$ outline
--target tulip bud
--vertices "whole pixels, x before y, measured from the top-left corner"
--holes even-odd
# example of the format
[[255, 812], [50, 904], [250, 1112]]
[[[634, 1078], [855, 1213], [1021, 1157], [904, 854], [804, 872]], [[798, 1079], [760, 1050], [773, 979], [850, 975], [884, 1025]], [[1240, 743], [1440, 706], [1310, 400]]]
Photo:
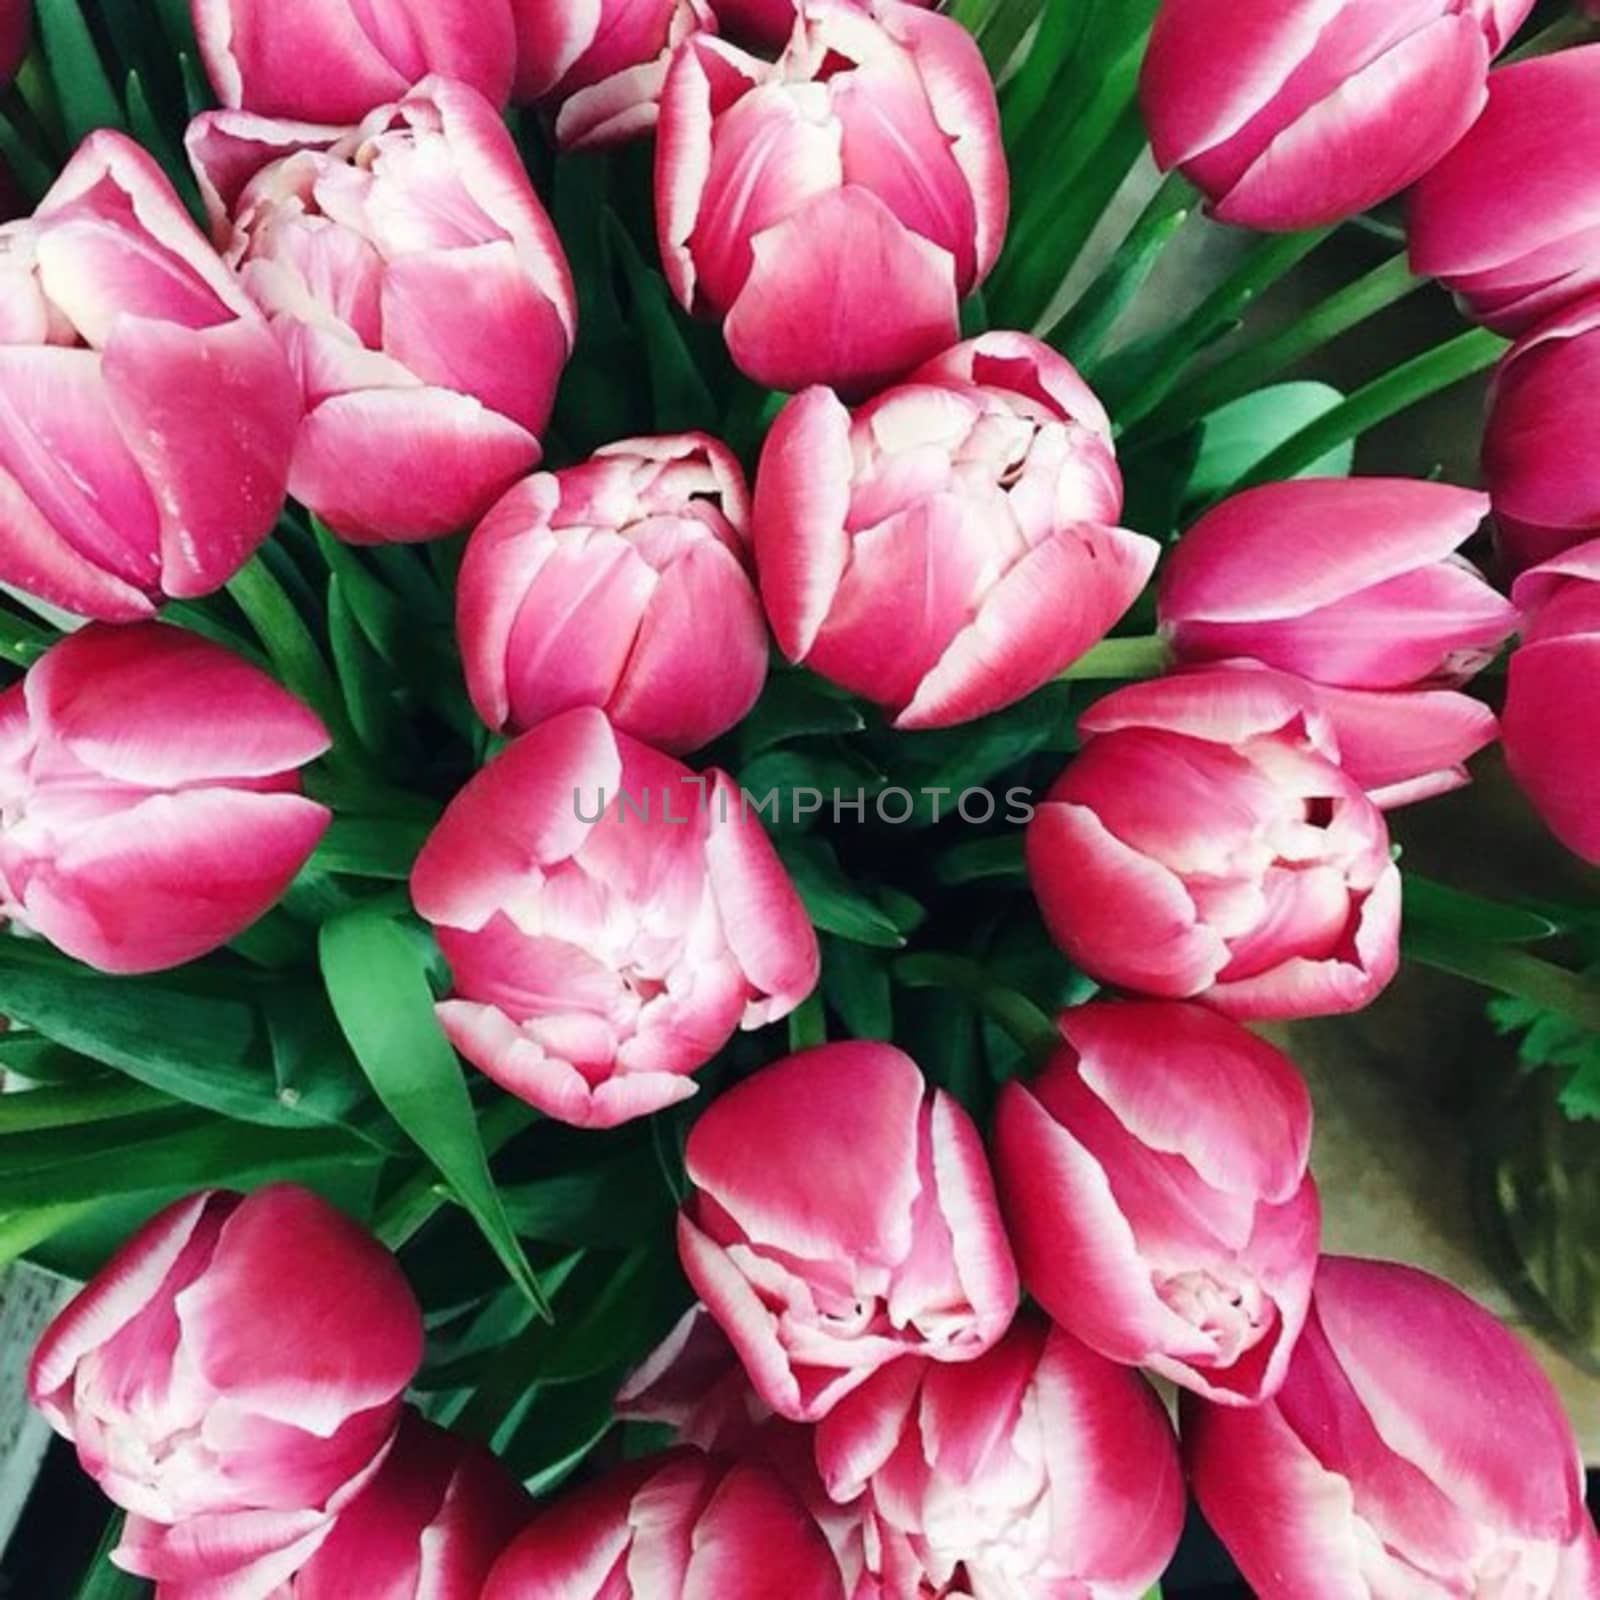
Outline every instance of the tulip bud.
[[1600, 534], [1600, 454], [1591, 445], [1600, 421], [1600, 294], [1596, 294], [1536, 328], [1512, 348], [1500, 365], [1493, 385], [1483, 447], [1483, 468], [1492, 499], [1502, 556], [1515, 574]]
[[1359, 1009], [1383, 989], [1396, 970], [1401, 887], [1382, 814], [1338, 763], [1332, 728], [1298, 681], [1269, 670], [1213, 670], [1133, 684], [1099, 701], [1078, 722], [1085, 746], [1049, 792], [1027, 831], [1029, 878], [1053, 937], [1074, 962], [1103, 982], [1155, 996], [1199, 999], [1238, 1018], [1303, 1017]]
[[1505, 752], [1512, 774], [1550, 829], [1571, 851], [1600, 865], [1600, 743], [1593, 715], [1600, 700], [1600, 542], [1597, 538], [1523, 574], [1513, 593], [1528, 619], [1521, 644], [1509, 661], [1504, 719]]
[[473, 535], [461, 568], [457, 594], [457, 628], [469, 691], [480, 716], [494, 729], [524, 729], [575, 706], [601, 706], [619, 731], [676, 753], [702, 746], [739, 722], [758, 698], [767, 670], [767, 630], [749, 571], [749, 507], [742, 470], [726, 447], [702, 434], [615, 442], [579, 466], [528, 479], [505, 497]]
[[[167, 1207], [136, 1233], [51, 1324], [33, 1355], [28, 1393], [110, 1499], [135, 1514], [120, 1564], [148, 1575], [189, 1582], [238, 1567], [241, 1550], [256, 1557], [326, 1533], [326, 1514], [352, 1499], [389, 1444], [401, 1413], [401, 1394], [421, 1363], [422, 1327], [418, 1308], [393, 1258], [366, 1233], [305, 1188], [275, 1183], [246, 1197], [222, 1190], [198, 1193]], [[161, 1571], [148, 1570], [140, 1551], [155, 1556]]]
[[1140, 593], [1158, 558], [1157, 542], [1117, 527], [1122, 489], [1104, 408], [1066, 361], [1027, 335], [998, 332], [961, 344], [851, 413], [826, 389], [816, 387], [788, 402], [768, 436], [757, 477], [754, 528], [762, 595], [779, 644], [789, 658], [887, 708], [901, 728], [943, 727], [993, 712], [1033, 692], [1102, 638]]
[[271, 0], [190, 0], [195, 32], [210, 81], [222, 105], [267, 116], [330, 124], [356, 124], [377, 106], [402, 98], [417, 81], [437, 72], [474, 88], [498, 105], [505, 103], [512, 81], [515, 39], [509, 0]]
[[435, 78], [350, 130], [271, 122], [238, 111], [205, 114], [190, 126], [187, 143], [228, 259], [273, 325], [301, 380], [307, 413], [296, 444], [290, 486], [293, 494], [341, 535], [359, 542], [432, 538], [471, 525], [540, 458], [539, 442], [575, 332], [573, 287], [559, 241], [529, 182], [509, 133], [489, 103], [466, 86]]
[[1543, 1600], [1589, 1600], [1600, 1592], [1600, 1553], [1584, 1503], [1577, 1445], [1550, 1384], [1511, 1332], [1452, 1286], [1408, 1266], [1328, 1256], [1319, 1267], [1312, 1309], [1282, 1389], [1274, 1400], [1254, 1409], [1216, 1406], [1185, 1395], [1181, 1431], [1188, 1470], [1200, 1507], [1261, 1600], [1304, 1600], [1308, 1596], [1512, 1596]]
[[1219, 220], [1261, 230], [1296, 230], [1336, 223], [1402, 191], [1440, 160], [1470, 128], [1484, 106], [1489, 63], [1533, 8], [1532, 0], [1249, 0], [1162, 0], [1145, 58], [1139, 91], [1155, 155], [1163, 171], [1176, 167], [1208, 197]]
[[148, 155], [121, 134], [100, 131], [82, 143], [32, 218], [0, 227], [0, 389], [7, 398], [0, 430], [0, 579], [69, 611], [109, 621], [145, 619], [165, 597], [196, 597], [217, 589], [246, 561], [272, 528], [282, 506], [300, 407], [293, 376], [261, 318], [184, 210], [168, 181]]
[[309, 856], [329, 821], [327, 809], [299, 795], [296, 769], [326, 752], [330, 740], [317, 718], [264, 673], [208, 641], [160, 623], [119, 628], [91, 626], [65, 637], [0, 697], [0, 914], [102, 972], [148, 972], [193, 960], [234, 938], [277, 900]]
[[972, 37], [956, 21], [890, 0], [880, 0], [871, 13], [839, 0], [804, 0], [792, 38], [777, 63], [768, 63], [701, 33], [676, 52], [663, 93], [655, 175], [660, 250], [667, 278], [683, 306], [725, 319], [724, 335], [735, 363], [758, 383], [790, 391], [818, 382], [856, 393], [868, 393], [944, 349], [958, 337], [958, 302], [986, 275], [998, 254], [1005, 230], [1008, 190], [994, 89]]
[[684, 1099], [696, 1090], [688, 1075], [709, 1060], [739, 1027], [754, 1028], [788, 1014], [814, 988], [820, 963], [815, 933], [771, 844], [726, 773], [696, 774], [612, 728], [599, 710], [581, 708], [554, 718], [514, 741], [458, 794], [420, 853], [410, 881], [415, 909], [433, 925], [454, 977], [453, 991], [437, 1012], [457, 1049], [502, 1086], [556, 1119], [583, 1126], [610, 1127]]
[[908, 1358], [885, 1368], [840, 1403], [816, 1428], [816, 1460], [829, 1489], [841, 1501], [863, 1494], [878, 1525], [883, 1564], [913, 1569], [926, 1587], [893, 1580], [880, 1591], [889, 1600], [909, 1595], [1138, 1597], [1160, 1577], [1176, 1547], [1184, 1516], [1184, 1488], [1171, 1426], [1153, 1391], [1138, 1373], [1105, 1360], [1036, 1313], [1023, 1312], [1001, 1342], [969, 1364], [953, 1367]]
[[1318, 1252], [1318, 1203], [1308, 1171], [1312, 1108], [1304, 1085], [1288, 1058], [1232, 1021], [1198, 1005], [1143, 1001], [1085, 1004], [1059, 1018], [1066, 1044], [1031, 1083], [1011, 1082], [1002, 1093], [995, 1124], [995, 1165], [1011, 1237], [1026, 1287], [1056, 1322], [1112, 1361], [1151, 1368], [1173, 1382], [1226, 1404], [1255, 1404], [1279, 1387], [1307, 1309]]
[[31, 0], [0, 0], [0, 84], [9, 82], [24, 59], [30, 42], [32, 5]]
[[1326, 686], [1385, 690], [1463, 683], [1489, 663], [1516, 626], [1516, 612], [1457, 552], [1489, 512], [1487, 497], [1451, 486], [1403, 479], [1327, 479], [1271, 483], [1231, 497], [1201, 518], [1181, 539], [1162, 570], [1158, 610], [1162, 629], [1179, 660], [1207, 662], [1244, 656]]
[[1000, 1338], [1017, 1307], [1017, 1279], [979, 1137], [967, 1113], [944, 1091], [929, 1092], [913, 1060], [886, 1043], [846, 1042], [804, 1051], [771, 1065], [719, 1097], [696, 1122], [685, 1149], [691, 1193], [679, 1220], [679, 1254], [691, 1283], [738, 1350], [757, 1392], [781, 1417], [813, 1422], [883, 1365], [909, 1353], [954, 1362], [969, 1361]]
[[781, 1592], [785, 1600], [846, 1600], [839, 1571], [818, 1526], [773, 1473], [754, 1463], [727, 1463], [686, 1449], [633, 1461], [542, 1510], [494, 1566], [480, 1600], [695, 1600]]
[[1487, 109], [1461, 142], [1419, 183], [1410, 200], [1409, 231], [1412, 267], [1447, 284], [1478, 320], [1507, 335], [1518, 335], [1600, 288], [1600, 175], [1591, 156], [1600, 141], [1600, 48], [1599, 44], [1538, 57], [1491, 73]]

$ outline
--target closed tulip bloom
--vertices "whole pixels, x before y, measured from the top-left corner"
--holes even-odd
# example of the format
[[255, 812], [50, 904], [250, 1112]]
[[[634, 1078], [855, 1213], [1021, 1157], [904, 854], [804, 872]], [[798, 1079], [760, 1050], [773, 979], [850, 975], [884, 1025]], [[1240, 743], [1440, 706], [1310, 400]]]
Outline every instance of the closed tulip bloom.
[[136, 1233], [51, 1324], [33, 1355], [28, 1377], [29, 1395], [111, 1499], [132, 1513], [118, 1561], [129, 1570], [175, 1583], [200, 1583], [279, 1550], [304, 1560], [306, 1545], [326, 1535], [327, 1511], [346, 1505], [376, 1468], [401, 1416], [401, 1393], [420, 1365], [423, 1335], [419, 1310], [393, 1257], [363, 1230], [304, 1188], [276, 1183], [247, 1196], [220, 1190], [198, 1193], [167, 1207]]
[[1508, 335], [1517, 335], [1600, 288], [1600, 174], [1590, 156], [1600, 140], [1600, 48], [1600, 44], [1545, 55], [1491, 73], [1487, 109], [1460, 143], [1419, 183], [1410, 200], [1408, 232], [1413, 268], [1447, 284], [1477, 319]]
[[1495, 375], [1483, 447], [1483, 468], [1492, 499], [1502, 556], [1514, 574], [1600, 535], [1600, 454], [1591, 447], [1600, 419], [1600, 294], [1595, 294], [1537, 327], [1510, 350]]
[[526, 176], [509, 133], [489, 102], [464, 85], [435, 78], [352, 129], [321, 128], [231, 112], [208, 113], [192, 123], [187, 141], [228, 259], [271, 322], [300, 379], [307, 414], [295, 446], [290, 490], [340, 535], [359, 542], [426, 539], [468, 527], [540, 459], [539, 442], [575, 332], [573, 287], [559, 241]]
[[1063, 1047], [1031, 1083], [1011, 1082], [1002, 1092], [994, 1132], [995, 1165], [1008, 1226], [1027, 1288], [1056, 1322], [1114, 1361], [1151, 1368], [1173, 1382], [1224, 1403], [1253, 1405], [1279, 1388], [1306, 1313], [1318, 1252], [1319, 1208], [1308, 1170], [1312, 1110], [1304, 1084], [1287, 1057], [1237, 1024], [1201, 1006], [1172, 1002], [1093, 1002], [1062, 1014]]
[[1600, 1555], [1587, 1511], [1577, 1445], [1550, 1384], [1511, 1331], [1455, 1288], [1413, 1267], [1330, 1256], [1320, 1264], [1312, 1310], [1283, 1388], [1275, 1399], [1255, 1409], [1225, 1408], [1184, 1396], [1181, 1432], [1190, 1479], [1202, 1510], [1261, 1600], [1363, 1600], [1367, 1597], [1502, 1596], [1528, 1600], [1593, 1600], [1600, 1592]]
[[907, 1358], [885, 1369], [837, 1406], [816, 1429], [817, 1463], [832, 1494], [846, 1502], [863, 1493], [879, 1524], [886, 1565], [920, 1569], [923, 1588], [893, 1580], [880, 1591], [886, 1600], [910, 1596], [1070, 1596], [1088, 1600], [1136, 1600], [1159, 1578], [1176, 1548], [1186, 1501], [1172, 1428], [1154, 1392], [1138, 1373], [1107, 1361], [1034, 1312], [1024, 1312], [1001, 1342], [971, 1363], [955, 1367]]
[[1485, 106], [1489, 63], [1533, 8], [1532, 0], [1196, 0], [1162, 0], [1142, 70], [1141, 99], [1155, 154], [1162, 169], [1178, 168], [1206, 194], [1218, 219], [1258, 230], [1293, 230], [1336, 223], [1402, 191], [1438, 162], [1467, 132]]
[[327, 809], [300, 795], [297, 769], [327, 751], [329, 738], [316, 717], [265, 674], [215, 644], [162, 623], [119, 628], [92, 626], [65, 637], [0, 697], [0, 915], [101, 971], [130, 974], [175, 966], [211, 951], [239, 934], [277, 900], [311, 853], [330, 819]]
[[202, 596], [220, 587], [253, 554], [281, 511], [300, 408], [292, 373], [260, 316], [204, 238], [151, 158], [121, 134], [100, 131], [82, 144], [32, 218], [0, 226], [0, 389], [7, 399], [0, 427], [0, 579], [66, 610], [110, 622], [148, 618], [165, 598]]
[[1303, 685], [1276, 672], [1218, 670], [1132, 684], [1097, 703], [1078, 723], [1086, 743], [1041, 804], [1026, 836], [1029, 875], [1047, 925], [1068, 957], [1100, 981], [1165, 999], [1194, 998], [1241, 1018], [1316, 1016], [1361, 1008], [1385, 986], [1397, 968], [1400, 885], [1382, 813], [1337, 762], [1337, 747], [1326, 719], [1308, 710]]
[[883, 0], [869, 12], [839, 0], [804, 0], [791, 42], [774, 64], [705, 34], [694, 36], [675, 55], [663, 95], [656, 158], [657, 217], [664, 271], [684, 306], [723, 319], [728, 349], [739, 368], [759, 383], [791, 391], [815, 383], [866, 394], [932, 356], [958, 337], [958, 302], [985, 276], [997, 257], [1005, 229], [1008, 189], [994, 90], [974, 41], [957, 22], [892, 0]]
[[839, 1571], [823, 1535], [805, 1508], [772, 1472], [758, 1464], [718, 1460], [688, 1449], [632, 1461], [541, 1511], [494, 1566], [481, 1600], [761, 1600], [780, 1593], [787, 1600], [846, 1600]]
[[455, 981], [438, 1017], [461, 1053], [512, 1093], [559, 1120], [583, 1126], [611, 1126], [679, 1101], [696, 1091], [689, 1074], [710, 1059], [739, 1027], [754, 1028], [788, 1014], [814, 988], [820, 962], [815, 934], [776, 852], [726, 773], [696, 773], [613, 729], [601, 711], [581, 708], [554, 718], [514, 741], [458, 794], [420, 853], [410, 881], [415, 909], [433, 925]]
[[1486, 496], [1421, 480], [1356, 478], [1279, 482], [1245, 491], [1219, 504], [1184, 534], [1162, 569], [1158, 608], [1162, 631], [1183, 662], [1248, 657], [1322, 685], [1381, 690], [1463, 683], [1488, 663], [1516, 627], [1516, 611], [1457, 552], [1489, 513]]
[[966, 1112], [944, 1091], [929, 1092], [916, 1063], [891, 1045], [848, 1041], [800, 1052], [771, 1065], [718, 1098], [693, 1126], [685, 1152], [691, 1192], [679, 1219], [679, 1254], [691, 1283], [738, 1350], [757, 1392], [781, 1417], [814, 1422], [883, 1365], [909, 1353], [952, 1362], [970, 1361], [1000, 1338], [1017, 1307], [1018, 1283], [979, 1136]]
[[463, 82], [501, 105], [510, 93], [515, 58], [515, 39], [510, 0], [274, 0], [270, 7], [257, 0], [190, 0], [196, 35], [211, 84], [223, 106], [278, 117], [333, 124], [357, 123], [375, 108], [398, 99], [422, 79], [436, 72]]
[[1156, 563], [1157, 542], [1117, 527], [1123, 489], [1103, 407], [1066, 360], [1028, 336], [998, 332], [961, 344], [851, 413], [827, 388], [812, 388], [786, 405], [769, 432], [756, 482], [754, 529], [762, 596], [779, 643], [788, 658], [883, 706], [903, 729], [947, 726], [999, 710], [1037, 689], [1102, 638], [1138, 596]]
[[470, 694], [480, 716], [492, 729], [523, 729], [576, 706], [599, 706], [618, 729], [662, 749], [680, 753], [703, 745], [738, 723], [758, 698], [767, 670], [767, 631], [750, 572], [748, 496], [740, 466], [725, 446], [702, 434], [620, 441], [580, 465], [526, 480], [497, 505], [469, 542], [457, 588], [457, 630]]

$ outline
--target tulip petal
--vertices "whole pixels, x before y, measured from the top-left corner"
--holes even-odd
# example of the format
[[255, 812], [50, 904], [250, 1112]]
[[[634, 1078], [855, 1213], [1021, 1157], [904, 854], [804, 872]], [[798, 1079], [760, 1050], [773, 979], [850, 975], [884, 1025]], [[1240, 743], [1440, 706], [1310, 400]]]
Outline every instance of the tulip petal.
[[1500, 727], [1492, 710], [1480, 701], [1449, 689], [1392, 693], [1318, 688], [1317, 699], [1335, 731], [1342, 769], [1385, 810], [1428, 798], [1469, 782], [1464, 763], [1495, 740]]
[[751, 1555], [758, 1553], [763, 1570], [781, 1577], [783, 1600], [842, 1600], [843, 1593], [837, 1568], [819, 1527], [774, 1475], [745, 1463], [733, 1467], [723, 1478], [694, 1526], [693, 1551], [680, 1590], [636, 1585], [635, 1594], [678, 1593], [685, 1600], [725, 1600], [752, 1587]]

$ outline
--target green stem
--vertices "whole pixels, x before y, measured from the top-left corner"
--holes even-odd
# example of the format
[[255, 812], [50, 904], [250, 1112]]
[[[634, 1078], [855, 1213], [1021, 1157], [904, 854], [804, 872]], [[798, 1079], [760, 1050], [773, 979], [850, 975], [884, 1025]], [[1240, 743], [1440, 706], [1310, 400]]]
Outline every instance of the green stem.
[[1580, 12], [1573, 12], [1532, 36], [1522, 45], [1502, 58], [1501, 64], [1508, 64], [1552, 53], [1570, 46], [1581, 45], [1600, 38], [1600, 22]]
[[1275, 334], [1248, 343], [1216, 365], [1181, 384], [1138, 428], [1138, 444], [1155, 444], [1175, 436], [1228, 403], [1258, 389], [1345, 332], [1419, 289], [1427, 280], [1412, 273], [1403, 251], [1375, 268]]
[[1144, 679], [1158, 676], [1167, 669], [1170, 659], [1166, 644], [1157, 634], [1104, 639], [1058, 675], [1056, 681], [1099, 681]]
[[825, 1012], [820, 991], [815, 991], [790, 1014], [788, 1020], [789, 1047], [792, 1052], [827, 1043]]
[[1401, 949], [1408, 958], [1529, 1002], [1546, 1011], [1557, 1013], [1590, 1030], [1600, 1032], [1600, 983], [1515, 947], [1486, 944], [1435, 925], [1405, 928]]
[[938, 988], [954, 990], [965, 995], [1010, 1036], [1035, 1066], [1042, 1066], [1061, 1047], [1061, 1034], [1048, 1014], [1025, 995], [995, 982], [981, 963], [965, 957], [933, 953], [903, 957], [893, 964], [894, 977], [907, 988]]
[[80, 1201], [48, 1206], [0, 1216], [0, 1268], [10, 1264], [72, 1223], [91, 1213], [95, 1208], [95, 1202]]

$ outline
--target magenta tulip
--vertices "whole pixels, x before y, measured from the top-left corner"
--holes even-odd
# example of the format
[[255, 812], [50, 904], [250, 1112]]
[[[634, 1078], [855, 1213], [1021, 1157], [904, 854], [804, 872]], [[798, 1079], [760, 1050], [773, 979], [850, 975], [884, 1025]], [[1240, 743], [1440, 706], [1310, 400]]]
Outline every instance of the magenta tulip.
[[375, 108], [403, 97], [420, 80], [436, 72], [462, 82], [502, 105], [510, 92], [515, 56], [515, 37], [509, 0], [271, 0], [190, 0], [196, 35], [212, 86], [223, 106], [273, 117], [332, 124], [355, 124]]
[[80, 615], [121, 622], [149, 617], [164, 598], [210, 594], [234, 574], [270, 531], [282, 507], [300, 406], [292, 374], [261, 318], [198, 230], [152, 159], [120, 133], [100, 132], [84, 141], [32, 218], [0, 227], [0, 389], [7, 398], [0, 430], [0, 580]]
[[767, 671], [767, 633], [750, 572], [748, 496], [740, 466], [726, 447], [702, 434], [620, 441], [578, 466], [530, 478], [507, 495], [472, 536], [461, 570], [457, 594], [457, 628], [469, 691], [479, 714], [491, 728], [521, 730], [576, 706], [600, 706], [620, 732], [677, 753], [701, 746], [738, 723], [758, 698]]
[[481, 1600], [764, 1600], [781, 1595], [784, 1600], [846, 1600], [839, 1571], [819, 1528], [802, 1505], [772, 1472], [752, 1463], [731, 1463], [685, 1449], [630, 1462], [540, 1512], [495, 1565]]
[[757, 1392], [781, 1417], [814, 1422], [883, 1365], [909, 1353], [954, 1362], [971, 1360], [1001, 1337], [1017, 1306], [1017, 1278], [979, 1136], [966, 1112], [944, 1091], [929, 1092], [913, 1060], [888, 1044], [848, 1041], [800, 1052], [769, 1066], [716, 1099], [691, 1130], [685, 1157], [692, 1191], [679, 1220], [679, 1254], [691, 1283], [734, 1344]]
[[1600, 454], [1591, 445], [1600, 422], [1600, 294], [1596, 294], [1542, 324], [1511, 349], [1496, 373], [1483, 449], [1483, 467], [1492, 498], [1503, 558], [1514, 574], [1600, 535]]
[[112, 1500], [132, 1513], [117, 1560], [129, 1570], [192, 1585], [282, 1551], [293, 1569], [327, 1534], [327, 1514], [343, 1509], [375, 1471], [401, 1417], [400, 1397], [422, 1359], [421, 1313], [392, 1257], [366, 1233], [308, 1190], [277, 1183], [246, 1197], [222, 1190], [199, 1193], [169, 1206], [138, 1231], [50, 1325], [31, 1360], [28, 1392], [58, 1432], [75, 1443], [80, 1462]]
[[1337, 762], [1337, 748], [1326, 720], [1308, 712], [1305, 685], [1274, 671], [1218, 669], [1133, 684], [1099, 701], [1078, 722], [1085, 745], [1041, 803], [1026, 836], [1029, 874], [1047, 924], [1067, 956], [1101, 981], [1162, 998], [1196, 998], [1239, 1018], [1304, 1017], [1358, 1009], [1384, 988], [1396, 969], [1401, 886], [1382, 814]]
[[1532, 0], [1202, 0], [1162, 0], [1143, 66], [1140, 95], [1156, 158], [1164, 170], [1177, 167], [1206, 195], [1218, 219], [1256, 229], [1294, 230], [1336, 223], [1398, 193], [1436, 164], [1466, 133], [1485, 106], [1489, 63], [1532, 10]]
[[490, 103], [461, 84], [430, 78], [402, 102], [378, 109], [353, 131], [271, 121], [241, 112], [209, 113], [192, 123], [187, 142], [228, 258], [271, 322], [301, 380], [307, 414], [296, 443], [290, 486], [293, 494], [343, 536], [361, 542], [431, 538], [469, 526], [540, 459], [539, 442], [576, 329], [573, 288], [558, 239], [527, 179], [511, 137]]
[[1532, 1600], [1591, 1600], [1600, 1593], [1600, 1556], [1585, 1505], [1577, 1445], [1550, 1384], [1511, 1332], [1449, 1284], [1406, 1266], [1330, 1256], [1320, 1267], [1310, 1316], [1280, 1394], [1258, 1409], [1225, 1408], [1185, 1396], [1181, 1431], [1190, 1478], [1202, 1509], [1260, 1600], [1355, 1600], [1359, 1597], [1494, 1596]]
[[1413, 267], [1449, 285], [1477, 319], [1510, 336], [1519, 334], [1600, 288], [1600, 173], [1590, 155], [1600, 141], [1600, 44], [1546, 55], [1492, 72], [1486, 110], [1467, 135], [1418, 185], [1410, 202], [1409, 233]]
[[944, 727], [1001, 709], [1037, 689], [1102, 638], [1143, 589], [1160, 551], [1155, 541], [1116, 527], [1123, 496], [1108, 421], [1098, 400], [1064, 359], [1028, 336], [999, 332], [959, 345], [851, 414], [827, 388], [812, 388], [788, 403], [769, 432], [756, 482], [754, 529], [762, 593], [779, 644], [790, 659], [886, 707], [901, 728]]
[[1149, 1367], [1173, 1382], [1224, 1403], [1255, 1404], [1279, 1388], [1307, 1309], [1318, 1252], [1319, 1203], [1307, 1170], [1312, 1111], [1304, 1084], [1287, 1057], [1237, 1024], [1199, 1005], [1143, 1001], [1081, 1005], [1061, 1015], [1065, 1045], [1031, 1083], [1011, 1082], [1002, 1093], [994, 1130], [996, 1170], [1009, 1230], [1026, 1287], [1057, 1323], [1114, 1362]]
[[330, 740], [318, 719], [264, 673], [206, 640], [161, 623], [118, 628], [89, 626], [57, 643], [0, 700], [0, 914], [103, 972], [148, 972], [193, 960], [234, 938], [276, 901], [307, 859], [330, 819], [326, 809], [299, 794], [297, 769], [327, 751]]
[[1182, 1525], [1185, 1497], [1175, 1441], [1163, 1408], [1142, 1376], [1102, 1358], [1036, 1313], [1024, 1312], [1003, 1340], [975, 1361], [957, 1367], [906, 1358], [884, 1369], [839, 1404], [816, 1428], [816, 1461], [831, 1492], [843, 1502], [864, 1494], [882, 1553], [883, 1600], [922, 1596], [1058, 1596], [1084, 1600], [1133, 1600], [1158, 1579], [1173, 1554]]
[[9, 82], [24, 59], [30, 42], [31, 30], [32, 0], [0, 0], [0, 83]]
[[1456, 552], [1489, 514], [1486, 496], [1421, 480], [1356, 478], [1278, 482], [1248, 490], [1221, 503], [1184, 534], [1162, 570], [1159, 598], [1161, 628], [1179, 659], [1196, 663], [1246, 657], [1325, 685], [1382, 690], [1463, 683], [1488, 663], [1516, 627], [1516, 611]]
[[839, 0], [804, 0], [793, 37], [775, 64], [705, 34], [691, 38], [674, 57], [662, 99], [656, 162], [657, 217], [662, 259], [670, 283], [684, 306], [721, 318], [733, 361], [759, 383], [791, 391], [816, 383], [865, 394], [927, 360], [958, 337], [958, 303], [994, 265], [1004, 233], [1009, 195], [994, 90], [974, 40], [957, 22], [892, 0], [881, 0], [871, 13]]
[[554, 718], [516, 740], [456, 796], [418, 858], [410, 883], [416, 909], [434, 927], [455, 978], [451, 997], [439, 1006], [440, 1020], [461, 1053], [507, 1089], [557, 1119], [584, 1126], [612, 1126], [693, 1095], [691, 1073], [710, 1059], [739, 1027], [757, 1027], [785, 1015], [810, 993], [818, 976], [818, 943], [796, 892], [758, 821], [724, 772], [696, 773], [613, 729], [601, 711], [581, 708]]

